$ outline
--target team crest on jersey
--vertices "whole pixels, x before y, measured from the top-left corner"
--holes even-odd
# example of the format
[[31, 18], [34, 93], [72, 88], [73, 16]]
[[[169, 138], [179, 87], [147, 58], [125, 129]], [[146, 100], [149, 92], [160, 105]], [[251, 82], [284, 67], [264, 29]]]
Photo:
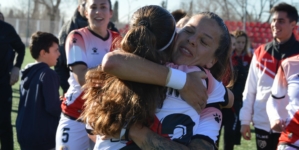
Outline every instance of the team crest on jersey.
[[217, 114], [213, 114], [214, 118], [216, 122], [220, 123], [221, 119], [221, 116], [216, 113]]
[[77, 41], [76, 37], [75, 39], [74, 37], [72, 40], [73, 43], [76, 43]]
[[92, 49], [92, 55], [98, 55], [100, 53], [96, 52], [99, 50], [95, 47], [93, 48]]
[[263, 149], [264, 148], [267, 146], [267, 142], [264, 140], [257, 140], [258, 146]]

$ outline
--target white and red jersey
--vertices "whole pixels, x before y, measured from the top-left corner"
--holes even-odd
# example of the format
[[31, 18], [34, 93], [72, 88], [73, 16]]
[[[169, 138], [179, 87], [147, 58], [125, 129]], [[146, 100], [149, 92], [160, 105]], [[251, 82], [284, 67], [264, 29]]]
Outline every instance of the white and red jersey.
[[[252, 120], [254, 127], [261, 129], [265, 131], [270, 131], [270, 124], [266, 110], [266, 105], [269, 98], [271, 94], [271, 90], [275, 75], [276, 75], [278, 68], [283, 60], [294, 55], [299, 54], [299, 42], [292, 36], [288, 41], [283, 44], [279, 44], [273, 40], [274, 41], [262, 45], [257, 48], [254, 53], [249, 70], [243, 95], [243, 106], [240, 111], [240, 119], [242, 125], [249, 125]], [[287, 118], [287, 114], [285, 108], [286, 103], [281, 103], [285, 105], [285, 106], [280, 106], [281, 110], [278, 110], [283, 118]]]
[[[66, 49], [67, 65], [72, 66], [77, 64], [81, 64], [86, 65], [88, 69], [96, 67], [102, 63], [102, 60], [105, 54], [111, 50], [112, 44], [115, 38], [119, 37], [118, 33], [108, 30], [108, 37], [104, 39], [97, 34], [92, 31], [87, 27], [79, 29], [73, 30], [68, 36], [66, 42], [66, 46], [65, 51]], [[74, 76], [73, 72], [70, 72], [70, 76], [68, 80], [70, 87], [65, 95], [65, 99], [61, 105], [63, 113], [75, 118], [78, 118], [82, 111], [82, 107], [84, 102], [81, 98], [83, 95], [80, 84], [76, 80]]]
[[[167, 95], [166, 99], [164, 100], [162, 108], [157, 109], [155, 119], [153, 125], [151, 126], [151, 130], [166, 138], [176, 141], [183, 144], [188, 144], [194, 136], [200, 136], [209, 137], [213, 143], [217, 140], [217, 138], [222, 120], [222, 115], [220, 109], [208, 107], [203, 110], [201, 116], [185, 101], [181, 98], [178, 91], [170, 88], [168, 88]], [[208, 78], [207, 80], [204, 79], [202, 80], [204, 84], [208, 89], [208, 93], [209, 97], [207, 102], [209, 104], [207, 105], [216, 104], [218, 107], [221, 103], [224, 107], [228, 102], [228, 98], [226, 89], [223, 84], [215, 79], [208, 70], [204, 70], [207, 74]], [[120, 149], [127, 145], [120, 142], [112, 140], [103, 140], [98, 136], [96, 144], [94, 149]], [[184, 72], [189, 73], [187, 72], [201, 71], [200, 67], [194, 66], [176, 65], [172, 64], [168, 64], [167, 66], [173, 68], [184, 71]]]
[[[269, 116], [270, 121], [281, 120], [283, 119], [278, 111], [280, 106], [281, 106], [282, 100], [287, 100], [288, 103], [286, 108], [288, 112], [288, 116], [286, 124], [287, 124], [286, 131], [281, 134], [279, 141], [289, 143], [294, 143], [298, 140], [297, 144], [299, 144], [299, 87], [299, 55], [295, 55], [286, 59], [282, 62], [274, 81], [272, 88], [272, 94], [269, 99], [267, 106], [267, 111], [270, 115]], [[292, 134], [291, 136], [288, 134]]]

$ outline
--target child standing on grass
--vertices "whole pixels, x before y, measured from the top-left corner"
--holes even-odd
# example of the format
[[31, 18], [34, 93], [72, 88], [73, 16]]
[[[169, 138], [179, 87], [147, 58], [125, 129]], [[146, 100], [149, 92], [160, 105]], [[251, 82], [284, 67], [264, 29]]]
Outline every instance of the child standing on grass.
[[55, 65], [60, 54], [58, 46], [58, 39], [53, 34], [42, 32], [36, 32], [31, 36], [30, 50], [31, 56], [37, 61], [34, 63], [28, 64], [22, 72], [20, 87], [20, 99], [16, 124], [17, 135], [18, 141], [22, 150], [48, 149], [55, 149], [55, 135], [59, 120], [61, 111], [60, 105], [61, 103], [59, 99], [59, 82], [58, 75], [50, 67]]

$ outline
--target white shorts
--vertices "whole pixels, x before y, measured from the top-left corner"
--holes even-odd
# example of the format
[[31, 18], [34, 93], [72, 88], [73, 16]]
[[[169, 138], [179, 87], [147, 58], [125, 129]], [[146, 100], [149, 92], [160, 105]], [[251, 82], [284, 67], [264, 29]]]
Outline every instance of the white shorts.
[[86, 150], [90, 148], [90, 145], [94, 144], [93, 143], [89, 138], [87, 133], [85, 129], [85, 125], [84, 123], [69, 119], [63, 114], [61, 114], [61, 116], [57, 130], [56, 135], [56, 150]]

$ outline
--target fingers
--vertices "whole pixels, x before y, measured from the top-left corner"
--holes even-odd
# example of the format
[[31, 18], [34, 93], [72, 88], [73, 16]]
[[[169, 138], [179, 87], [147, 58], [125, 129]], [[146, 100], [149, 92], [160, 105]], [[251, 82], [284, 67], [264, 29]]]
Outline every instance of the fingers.
[[199, 74], [200, 78], [203, 79], [207, 78], [207, 76], [205, 72], [204, 71], [200, 71]]
[[242, 137], [246, 140], [250, 140], [251, 138], [251, 134], [249, 125], [242, 125], [241, 127], [241, 131], [240, 131], [242, 135]]
[[196, 104], [195, 106], [192, 106], [196, 111], [199, 115], [200, 114], [202, 110], [203, 109], [205, 108], [201, 105], [203, 104], [198, 104], [200, 103]]
[[250, 128], [247, 133], [247, 140], [251, 140], [251, 133]]

